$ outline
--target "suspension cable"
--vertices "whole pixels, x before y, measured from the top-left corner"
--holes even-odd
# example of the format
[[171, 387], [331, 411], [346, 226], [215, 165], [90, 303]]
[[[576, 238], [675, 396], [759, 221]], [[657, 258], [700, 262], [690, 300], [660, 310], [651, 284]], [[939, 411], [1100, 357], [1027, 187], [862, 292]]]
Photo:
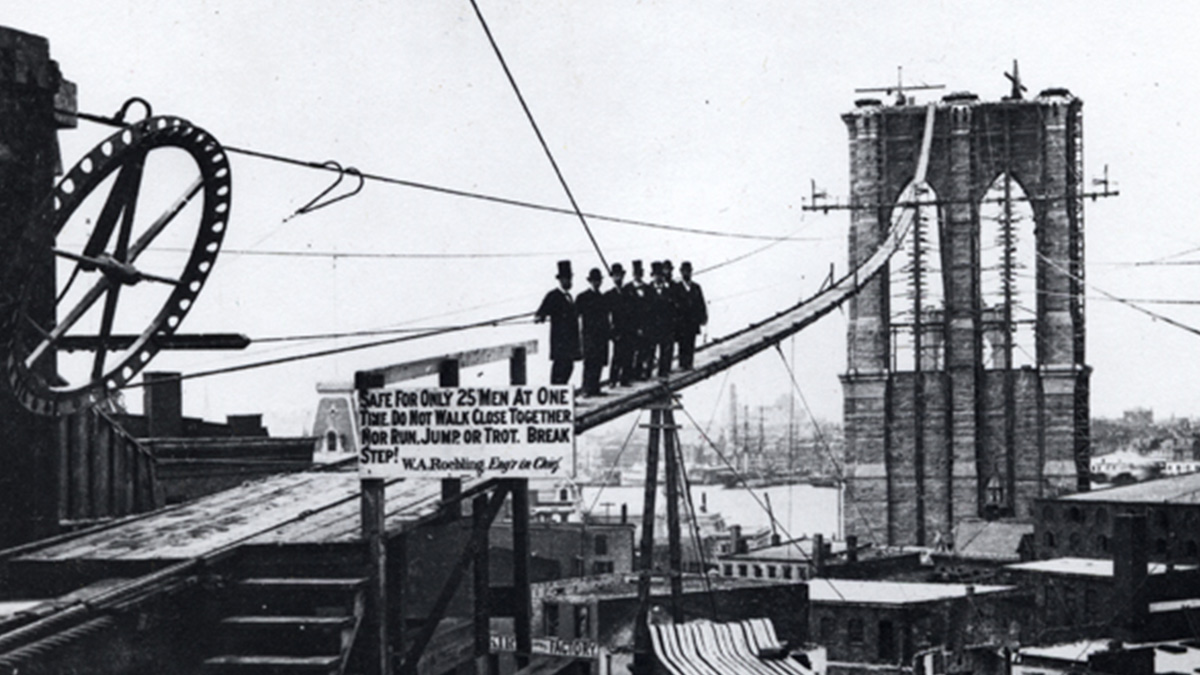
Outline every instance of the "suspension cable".
[[[833, 455], [831, 450], [801, 389], [793, 371], [777, 342], [776, 350], [784, 364], [792, 385], [810, 418], [817, 433], [820, 444], [825, 451], [837, 474], [840, 486], [838, 491], [844, 495], [844, 487], [846, 480], [844, 468]], [[868, 536], [874, 546], [879, 547], [880, 542], [872, 523], [866, 517], [856, 499], [851, 499], [857, 518], [866, 526]]]
[[572, 192], [527, 104], [511, 71], [502, 54], [478, 5], [477, 0], [469, 0], [485, 34], [524, 112], [572, 207], [573, 211], [580, 221], [600, 260], [606, 276], [610, 276], [610, 268], [601, 249], [590, 228], [584, 215], [580, 209]]

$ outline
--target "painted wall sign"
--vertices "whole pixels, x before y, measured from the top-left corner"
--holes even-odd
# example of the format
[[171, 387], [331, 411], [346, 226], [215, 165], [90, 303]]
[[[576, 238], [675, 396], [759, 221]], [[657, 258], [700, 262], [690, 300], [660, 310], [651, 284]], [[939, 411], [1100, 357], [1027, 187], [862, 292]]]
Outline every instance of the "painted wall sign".
[[364, 477], [444, 478], [449, 477], [518, 477], [535, 478], [573, 476], [574, 470], [574, 418], [572, 389], [567, 386], [515, 386], [511, 387], [400, 388], [396, 387], [361, 390], [359, 394], [360, 435], [359, 472]]

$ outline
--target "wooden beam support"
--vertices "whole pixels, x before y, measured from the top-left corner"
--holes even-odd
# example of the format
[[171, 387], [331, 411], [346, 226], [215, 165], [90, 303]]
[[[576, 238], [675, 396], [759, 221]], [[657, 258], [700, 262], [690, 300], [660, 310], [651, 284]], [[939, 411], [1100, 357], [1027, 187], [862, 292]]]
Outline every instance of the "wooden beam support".
[[[441, 494], [443, 505], [443, 513], [447, 519], [457, 519], [462, 517], [462, 502], [453, 500], [462, 493], [462, 480], [458, 478], [447, 478], [442, 480], [442, 487]], [[453, 358], [445, 358], [438, 362], [439, 387], [458, 387], [460, 382], [460, 361]]]
[[513, 581], [516, 605], [513, 609], [514, 615], [516, 646], [516, 659], [518, 668], [523, 668], [529, 665], [530, 655], [532, 648], [532, 603], [530, 574], [531, 556], [530, 533], [530, 508], [528, 479], [511, 479], [510, 487], [512, 498], [513, 536]]
[[365, 371], [369, 373], [381, 375], [385, 386], [432, 375], [440, 375], [443, 362], [456, 361], [459, 368], [473, 367], [512, 358], [519, 349], [527, 355], [537, 353], [537, 340], [523, 342], [453, 353]]
[[473, 648], [475, 671], [476, 675], [487, 675], [489, 671], [490, 635], [490, 606], [488, 533], [490, 522], [487, 518], [488, 500], [487, 495], [480, 495], [473, 500], [472, 517], [472, 535], [476, 543], [482, 541], [482, 545], [476, 544], [473, 551], [472, 564], [474, 612], [473, 621]]
[[386, 509], [385, 480], [378, 478], [365, 478], [361, 480], [362, 498], [361, 504], [362, 533], [368, 547], [368, 587], [364, 620], [365, 634], [368, 646], [366, 672], [372, 675], [389, 675], [391, 671], [388, 632], [388, 617], [387, 550], [384, 534]]
[[681, 624], [684, 620], [682, 609], [682, 555], [679, 506], [680, 490], [680, 464], [678, 454], [677, 429], [671, 407], [666, 407], [661, 411], [663, 426], [663, 441], [665, 457], [667, 515], [670, 592], [670, 610], [673, 620]]
[[647, 449], [642, 532], [639, 557], [638, 602], [634, 631], [634, 662], [631, 670], [634, 675], [652, 675], [654, 667], [651, 639], [648, 621], [651, 593], [651, 577], [653, 570], [653, 555], [655, 512], [657, 485], [659, 441], [663, 420], [663, 410], [661, 406], [651, 407], [651, 421], [649, 425], [649, 439]]

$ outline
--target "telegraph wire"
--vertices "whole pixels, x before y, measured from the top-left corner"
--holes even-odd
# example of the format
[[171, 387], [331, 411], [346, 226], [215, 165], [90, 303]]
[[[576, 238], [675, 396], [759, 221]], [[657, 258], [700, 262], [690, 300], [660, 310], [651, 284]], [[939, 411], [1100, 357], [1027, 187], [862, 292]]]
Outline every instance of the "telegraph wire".
[[1135, 302], [1118, 296], [1096, 287], [1063, 267], [1038, 251], [1037, 256], [1049, 265], [1067, 277], [1090, 288], [1104, 296], [1108, 299], [1119, 303], [1150, 317], [1186, 331], [1200, 337], [1200, 329], [1144, 307]]
[[[453, 331], [461, 329], [463, 325], [450, 325], [444, 326], [373, 329], [331, 333], [309, 334], [283, 335], [251, 338], [252, 344], [323, 340], [419, 333], [424, 333], [432, 331]], [[487, 327], [520, 325], [527, 323], [532, 324], [532, 321], [521, 321], [533, 315], [533, 312], [495, 320], [493, 323], [486, 324]]]
[[497, 43], [493, 36], [487, 23], [483, 16], [476, 0], [469, 0], [483, 30], [513, 90], [567, 197], [570, 202], [574, 213], [578, 218], [598, 256], [607, 276], [611, 275], [610, 267], [584, 215], [580, 209], [574, 196], [526, 102], [508, 65], [505, 60]]
[[[462, 253], [414, 252], [366, 252], [308, 251], [221, 248], [220, 252], [235, 255], [274, 257], [282, 257], [346, 259], [496, 259], [547, 257], [569, 255], [574, 253], [548, 251], [544, 252], [472, 252]], [[159, 247], [151, 250], [165, 252], [190, 253], [193, 249], [181, 247]]]
[[[531, 316], [532, 312], [426, 331], [421, 333], [405, 335], [348, 346], [337, 347], [248, 363], [181, 374], [167, 379], [173, 382], [209, 377], [295, 362], [385, 346], [477, 328], [495, 326], [505, 321]], [[120, 389], [132, 389], [147, 386], [143, 380], [139, 382], [125, 385]]]
[[[433, 184], [363, 171], [359, 173], [363, 179], [376, 182], [516, 207], [564, 215], [577, 215], [572, 209]], [[767, 241], [779, 240], [778, 236], [688, 227], [582, 211], [583, 216], [592, 220], [697, 235], [736, 239]], [[311, 169], [337, 173], [337, 169], [323, 163], [231, 145], [222, 145], [225, 151], [259, 159]], [[72, 115], [91, 122], [125, 129], [126, 124], [98, 116], [79, 112], [57, 109], [60, 114]], [[811, 241], [811, 238], [786, 238], [784, 241]]]

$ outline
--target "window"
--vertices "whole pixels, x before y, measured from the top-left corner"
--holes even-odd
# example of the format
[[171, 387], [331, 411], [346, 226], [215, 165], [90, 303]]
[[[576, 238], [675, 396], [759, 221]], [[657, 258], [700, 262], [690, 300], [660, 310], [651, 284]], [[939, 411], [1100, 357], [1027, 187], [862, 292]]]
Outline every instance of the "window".
[[782, 566], [782, 578], [791, 580], [793, 575], [792, 572], [792, 566]]
[[336, 452], [338, 448], [338, 436], [335, 430], [329, 429], [326, 434], [326, 452]]
[[549, 603], [544, 606], [544, 619], [546, 636], [557, 636], [559, 623], [559, 605], [556, 603]]
[[738, 564], [738, 576], [744, 578], [748, 576], [747, 568], [747, 564]]
[[594, 540], [594, 551], [595, 555], [600, 556], [608, 555], [608, 540], [606, 535], [595, 535]]
[[861, 644], [864, 639], [864, 629], [862, 619], [858, 618], [851, 618], [848, 623], [848, 639], [851, 644]]
[[777, 578], [777, 569], [775, 565], [771, 565], [767, 567], [767, 574], [768, 578]]
[[1043, 540], [1045, 547], [1052, 548], [1056, 546], [1055, 538], [1052, 532], [1048, 531], [1044, 533]]
[[825, 616], [820, 619], [819, 626], [819, 634], [821, 642], [825, 644], [829, 643], [833, 638], [835, 627], [833, 617]]
[[1109, 540], [1107, 536], [1103, 535], [1098, 535], [1096, 538], [1096, 546], [1099, 552], [1104, 553], [1109, 553]]
[[574, 636], [578, 638], [590, 636], [590, 618], [589, 607], [585, 605], [574, 606]]
[[593, 574], [596, 575], [613, 573], [615, 568], [614, 566], [614, 562], [610, 560], [598, 560], [593, 563]]
[[890, 662], [894, 660], [896, 656], [894, 633], [893, 622], [886, 620], [881, 620], [878, 624], [878, 636], [877, 653], [879, 661]]
[[723, 567], [723, 572], [724, 576], [733, 577], [733, 564], [726, 563]]
[[754, 565], [753, 569], [755, 578], [763, 578], [763, 568], [759, 565]]
[[1044, 505], [1042, 511], [1042, 516], [1045, 521], [1049, 522], [1053, 522], [1055, 519], [1055, 513], [1053, 507], [1049, 505]]
[[1081, 543], [1081, 535], [1077, 532], [1072, 532], [1069, 536], [1068, 543], [1070, 552], [1074, 553], [1079, 551]]
[[565, 502], [568, 501], [569, 494], [567, 489], [561, 489], [559, 492], [559, 501]]
[[1107, 510], [1103, 507], [1098, 507], [1095, 511], [1094, 517], [1096, 525], [1102, 526], [1107, 523]]
[[1072, 522], [1080, 523], [1084, 521], [1084, 517], [1081, 509], [1076, 506], [1072, 506], [1069, 511], [1069, 517]]

